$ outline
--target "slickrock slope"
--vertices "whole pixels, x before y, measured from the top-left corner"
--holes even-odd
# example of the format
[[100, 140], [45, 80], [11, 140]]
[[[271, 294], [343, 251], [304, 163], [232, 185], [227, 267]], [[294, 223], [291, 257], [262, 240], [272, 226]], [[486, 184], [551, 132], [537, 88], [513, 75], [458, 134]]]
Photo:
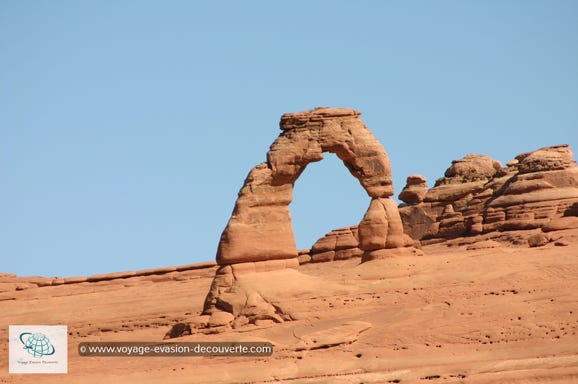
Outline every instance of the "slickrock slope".
[[[553, 227], [560, 228], [575, 228], [577, 214], [578, 208], [578, 169], [572, 155], [571, 149], [566, 144], [543, 148], [519, 155], [503, 169], [499, 163], [484, 155], [469, 155], [453, 162], [451, 167], [446, 170], [445, 177], [437, 180], [434, 187], [427, 191], [422, 201], [411, 198], [404, 200], [406, 204], [399, 207], [406, 234], [423, 243], [498, 231], [505, 231]], [[412, 187], [408, 180], [408, 185], [404, 190]]]
[[351, 245], [356, 242], [355, 250], [344, 252], [348, 245], [336, 244], [321, 256], [321, 246], [314, 247], [314, 261], [351, 256], [355, 253], [361, 253], [365, 261], [401, 254], [409, 244], [404, 236], [402, 224], [397, 205], [389, 196], [393, 195], [390, 164], [386, 151], [360, 119], [360, 112], [346, 108], [317, 108], [309, 111], [285, 114], [281, 117], [280, 126], [282, 132], [267, 152], [267, 162], [259, 164], [251, 170], [240, 191], [231, 217], [221, 237], [217, 253], [219, 267], [204, 306], [204, 313], [211, 316], [208, 325], [212, 327], [236, 327], [265, 321], [282, 322], [293, 318], [280, 306], [272, 306], [271, 301], [277, 298], [278, 292], [269, 290], [270, 281], [285, 281], [288, 289], [308, 290], [320, 288], [324, 283], [305, 278], [296, 271], [299, 261], [288, 207], [292, 200], [293, 185], [309, 163], [322, 160], [324, 152], [335, 153], [370, 196], [369, 208], [357, 228], [355, 238], [351, 235], [346, 241]]
[[[147, 384], [188, 383], [379, 383], [524, 384], [529, 383], [572, 384], [578, 382], [578, 309], [575, 304], [578, 287], [578, 229], [558, 230], [545, 233], [553, 240], [542, 246], [530, 249], [527, 244], [512, 245], [512, 239], [543, 233], [540, 229], [504, 232], [490, 240], [491, 233], [424, 246], [424, 256], [403, 255], [393, 258], [360, 263], [359, 258], [301, 265], [298, 270], [304, 278], [325, 283], [305, 292], [297, 289], [284, 291], [273, 304], [283, 306], [294, 321], [277, 324], [259, 322], [216, 334], [203, 334], [207, 316], [202, 316], [203, 301], [217, 267], [208, 265], [201, 269], [176, 268], [171, 272], [126, 276], [111, 274], [109, 279], [54, 285], [33, 285], [0, 292], [0, 339], [6, 340], [9, 324], [68, 324], [69, 333], [69, 375], [8, 375], [7, 343], [0, 343], [0, 383], [94, 384], [101, 383]], [[177, 324], [188, 325], [191, 331], [171, 341], [271, 341], [275, 350], [271, 357], [80, 357], [77, 344], [84, 341], [166, 341], [166, 334]], [[270, 289], [285, 289], [284, 281], [269, 281]], [[22, 280], [27, 279], [3, 276], [0, 280]], [[567, 246], [556, 246], [555, 242], [564, 242]]]

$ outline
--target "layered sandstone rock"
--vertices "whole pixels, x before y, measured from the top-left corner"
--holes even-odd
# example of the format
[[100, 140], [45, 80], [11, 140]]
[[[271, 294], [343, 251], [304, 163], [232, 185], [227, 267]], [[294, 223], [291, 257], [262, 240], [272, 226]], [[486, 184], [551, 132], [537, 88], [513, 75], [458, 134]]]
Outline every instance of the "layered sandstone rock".
[[[378, 224], [381, 216], [377, 215], [378, 223], [372, 223], [365, 220], [363, 231], [367, 232], [365, 236], [362, 235], [366, 250], [361, 249], [359, 230], [360, 225], [336, 229], [329, 232], [323, 237], [316, 241], [311, 249], [300, 251], [300, 264], [304, 264], [308, 262], [327, 262], [337, 260], [343, 260], [361, 256], [362, 261], [366, 261], [400, 255], [420, 255], [424, 253], [419, 250], [419, 242], [416, 242], [410, 237], [403, 232], [401, 239], [399, 237], [399, 227], [394, 225], [390, 228], [389, 222], [382, 222]], [[394, 244], [397, 246], [388, 248], [383, 242], [387, 243], [388, 234], [390, 237], [390, 244]], [[377, 241], [377, 247], [372, 246], [373, 241]], [[374, 214], [366, 215], [365, 219]], [[393, 219], [392, 223], [397, 223]]]
[[235, 207], [228, 224], [221, 237], [217, 252], [217, 262], [221, 265], [277, 259], [289, 259], [298, 257], [293, 232], [288, 204], [292, 201], [293, 184], [275, 184], [273, 176], [273, 171], [263, 162], [252, 169], [239, 193]]
[[348, 259], [354, 257], [360, 256], [364, 253], [359, 247], [358, 226], [353, 226], [351, 227], [340, 228], [330, 232], [316, 242], [310, 250], [311, 262], [321, 262]]
[[267, 165], [271, 168], [274, 178], [274, 184], [292, 184], [299, 176], [310, 162], [315, 162], [323, 159], [323, 152], [335, 153], [343, 162], [353, 176], [357, 178], [371, 198], [386, 197], [393, 195], [390, 161], [385, 150], [359, 117], [360, 112], [347, 108], [318, 108], [311, 111], [286, 114], [282, 116], [280, 126], [283, 132], [272, 145], [267, 155]]
[[400, 215], [395, 202], [390, 199], [377, 198], [372, 200], [369, 208], [360, 223], [358, 228], [359, 240], [359, 248], [364, 251], [363, 257], [363, 261], [366, 261], [387, 256], [388, 252], [384, 250], [404, 247], [403, 226]]
[[430, 241], [491, 232], [496, 231], [548, 228], [550, 222], [564, 216], [578, 216], [576, 207], [578, 202], [578, 169], [568, 145], [557, 145], [518, 155], [502, 169], [500, 163], [484, 155], [468, 155], [462, 159], [454, 161], [445, 173], [445, 177], [437, 180], [435, 186], [428, 191], [423, 201], [412, 206], [399, 206], [405, 232], [415, 239]]
[[479, 181], [486, 181], [492, 178], [496, 173], [502, 169], [502, 164], [486, 155], [469, 154], [461, 159], [452, 161], [452, 165], [445, 171], [444, 177], [437, 180], [435, 185], [460, 184]]
[[452, 204], [447, 204], [444, 210], [439, 218], [439, 224], [437, 236], [445, 238], [452, 238], [459, 237], [465, 234], [466, 230], [463, 216], [461, 212], [455, 212]]
[[289, 259], [297, 257], [297, 253], [288, 205], [292, 200], [293, 184], [309, 163], [323, 160], [323, 152], [333, 152], [342, 160], [353, 176], [357, 178], [371, 198], [387, 198], [393, 194], [390, 163], [387, 154], [381, 145], [359, 118], [360, 112], [345, 108], [318, 108], [311, 111], [283, 115], [280, 124], [282, 133], [271, 146], [267, 156], [267, 162], [257, 165], [249, 174], [241, 190], [229, 223], [222, 234], [217, 253], [217, 262], [221, 265], [277, 259]]
[[408, 204], [416, 204], [421, 203], [424, 199], [427, 192], [427, 186], [425, 177], [421, 175], [411, 175], [407, 177], [406, 185], [401, 192], [398, 197], [399, 199]]
[[[393, 193], [390, 163], [386, 151], [360, 119], [360, 112], [346, 108], [317, 108], [310, 111], [286, 114], [281, 117], [280, 126], [282, 132], [271, 146], [267, 154], [267, 162], [258, 165], [252, 169], [239, 193], [232, 215], [222, 234], [217, 252], [217, 261], [220, 266], [205, 302], [205, 313], [212, 315], [210, 325], [219, 326], [230, 317], [221, 312], [232, 314], [235, 321], [243, 315], [249, 323], [259, 320], [282, 321], [286, 318], [279, 312], [280, 308], [262, 304], [257, 312], [247, 308], [250, 302], [259, 303], [258, 294], [239, 282], [239, 275], [249, 273], [266, 273], [272, 270], [295, 269], [299, 264], [299, 258], [303, 261], [323, 261], [351, 257], [363, 253], [369, 259], [388, 256], [383, 250], [400, 248], [408, 243], [403, 233], [403, 225], [395, 202], [389, 198]], [[313, 246], [309, 260], [306, 254], [299, 254], [296, 248], [289, 209], [294, 183], [309, 163], [322, 160], [324, 151], [334, 153], [341, 159], [350, 172], [361, 184], [371, 199], [369, 208], [358, 229], [335, 234]]]
[[569, 169], [576, 167], [571, 150], [568, 145], [559, 145], [557, 146], [553, 146], [541, 148], [535, 151], [524, 153], [515, 157], [517, 164], [513, 165], [517, 167], [520, 174], [524, 174], [534, 172], [561, 170]]

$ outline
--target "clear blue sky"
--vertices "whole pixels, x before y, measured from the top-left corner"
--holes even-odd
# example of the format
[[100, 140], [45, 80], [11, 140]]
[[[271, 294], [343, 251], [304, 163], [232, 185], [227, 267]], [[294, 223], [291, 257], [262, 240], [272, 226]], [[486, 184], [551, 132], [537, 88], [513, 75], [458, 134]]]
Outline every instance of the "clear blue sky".
[[[389, 152], [397, 196], [410, 173], [424, 174], [430, 186], [454, 160], [470, 153], [485, 153], [505, 163], [519, 153], [554, 144], [568, 143], [578, 152], [578, 2], [574, 1], [160, 1], [112, 0], [76, 1], [0, 0], [0, 271], [23, 275], [72, 276], [184, 264], [214, 259], [219, 236], [230, 216], [237, 194], [249, 169], [264, 159], [269, 146], [277, 136], [280, 114], [321, 106], [352, 107], [363, 111], [362, 118]], [[360, 185], [331, 154], [324, 161], [311, 165], [297, 182], [291, 208], [298, 246], [305, 249], [330, 229], [358, 223], [370, 201]]]

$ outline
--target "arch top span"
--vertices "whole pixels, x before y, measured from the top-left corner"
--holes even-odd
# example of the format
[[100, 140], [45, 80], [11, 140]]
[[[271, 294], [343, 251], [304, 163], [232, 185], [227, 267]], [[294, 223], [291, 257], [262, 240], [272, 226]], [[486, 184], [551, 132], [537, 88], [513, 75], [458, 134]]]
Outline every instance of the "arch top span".
[[[258, 165], [251, 170], [240, 191], [230, 220], [221, 237], [217, 252], [217, 262], [221, 265], [296, 258], [297, 252], [289, 209], [292, 198], [293, 185], [309, 163], [323, 160], [323, 152], [332, 152], [341, 159], [350, 172], [360, 183], [372, 200], [385, 201], [384, 204], [370, 203], [370, 209], [360, 224], [361, 232], [379, 239], [370, 241], [367, 251], [374, 251], [381, 243], [386, 249], [401, 241], [388, 239], [388, 227], [391, 236], [398, 238], [403, 234], [396, 230], [395, 236], [391, 229], [399, 227], [401, 223], [395, 204], [386, 200], [394, 193], [391, 178], [391, 167], [386, 151], [360, 118], [361, 112], [348, 108], [334, 108], [320, 107], [309, 111], [284, 114], [280, 121], [281, 133], [271, 146], [267, 154], [267, 161]], [[400, 221], [392, 226], [387, 222]]]
[[381, 144], [364, 124], [360, 117], [361, 112], [348, 108], [332, 108], [320, 107], [309, 111], [285, 114], [281, 117], [280, 126], [282, 132], [271, 146], [267, 156], [267, 163], [272, 171], [272, 182], [277, 185], [294, 183], [309, 163], [323, 160], [323, 152], [330, 152], [336, 154], [343, 162], [353, 176], [359, 181], [371, 198], [393, 196], [390, 161], [385, 150]]

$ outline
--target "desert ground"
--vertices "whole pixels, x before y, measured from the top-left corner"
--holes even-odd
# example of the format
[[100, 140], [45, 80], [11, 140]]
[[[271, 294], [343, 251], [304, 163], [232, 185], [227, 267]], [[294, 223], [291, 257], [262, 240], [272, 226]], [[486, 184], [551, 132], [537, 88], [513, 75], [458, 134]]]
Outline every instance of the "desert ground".
[[[292, 277], [285, 272], [276, 279], [273, 270], [259, 289], [264, 297], [275, 297], [294, 320], [281, 323], [266, 321], [217, 332], [201, 328], [208, 316], [201, 316], [204, 301], [216, 269], [210, 262], [195, 268], [165, 268], [145, 273], [120, 273], [89, 279], [68, 280], [66, 284], [38, 284], [42, 279], [3, 276], [1, 285], [0, 338], [7, 341], [7, 327], [12, 324], [68, 324], [69, 336], [68, 375], [9, 375], [7, 342], [0, 343], [0, 383], [272, 383], [578, 383], [578, 229], [551, 232], [549, 244], [531, 249], [524, 240], [537, 230], [501, 232], [451, 240], [423, 247], [423, 256], [401, 256], [361, 263], [359, 258], [340, 261], [302, 264]], [[192, 324], [192, 334], [176, 338], [170, 341], [271, 341], [275, 347], [271, 357], [80, 357], [77, 344], [84, 341], [162, 341], [173, 325], [183, 322]]]

